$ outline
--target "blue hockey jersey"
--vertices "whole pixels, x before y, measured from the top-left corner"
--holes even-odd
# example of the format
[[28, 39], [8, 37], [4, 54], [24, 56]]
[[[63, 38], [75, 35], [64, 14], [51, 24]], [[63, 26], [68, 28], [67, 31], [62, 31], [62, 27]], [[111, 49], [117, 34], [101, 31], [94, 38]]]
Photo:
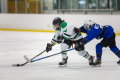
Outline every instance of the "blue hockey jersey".
[[85, 26], [83, 26], [79, 28], [81, 31], [82, 32], [87, 33], [85, 37], [81, 40], [81, 43], [84, 45], [95, 38], [97, 39], [101, 39], [102, 38], [107, 39], [111, 37], [113, 35], [113, 31], [114, 31], [112, 27], [110, 25], [102, 26], [98, 25], [100, 24], [96, 24], [94, 25], [89, 29], [91, 30], [87, 30]]

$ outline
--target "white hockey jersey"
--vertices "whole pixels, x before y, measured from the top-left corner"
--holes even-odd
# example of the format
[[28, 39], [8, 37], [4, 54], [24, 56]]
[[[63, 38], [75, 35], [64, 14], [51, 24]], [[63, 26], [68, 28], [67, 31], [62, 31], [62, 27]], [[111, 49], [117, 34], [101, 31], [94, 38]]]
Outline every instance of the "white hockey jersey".
[[56, 30], [54, 37], [53, 37], [51, 42], [55, 43], [56, 41], [57, 43], [58, 38], [57, 40], [58, 36], [62, 36], [66, 39], [68, 39], [72, 41], [76, 41], [84, 37], [80, 34], [82, 33], [75, 33], [74, 30], [74, 26], [69, 23], [65, 22], [62, 22], [60, 26], [62, 28], [60, 30]]

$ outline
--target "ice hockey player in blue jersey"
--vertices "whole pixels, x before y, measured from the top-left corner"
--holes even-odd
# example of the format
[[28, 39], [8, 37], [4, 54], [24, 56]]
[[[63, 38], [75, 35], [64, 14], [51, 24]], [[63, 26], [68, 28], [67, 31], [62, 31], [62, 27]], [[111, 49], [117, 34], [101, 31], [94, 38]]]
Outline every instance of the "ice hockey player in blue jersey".
[[108, 45], [110, 49], [114, 54], [115, 52], [115, 55], [119, 58], [119, 62], [118, 60], [117, 64], [120, 64], [120, 50], [117, 48], [115, 38], [116, 34], [115, 36], [114, 29], [113, 30], [112, 26], [108, 25], [102, 26], [98, 24], [95, 23], [93, 19], [89, 18], [90, 19], [85, 20], [84, 25], [78, 29], [82, 30], [80, 31], [86, 33], [86, 36], [81, 40], [80, 45], [85, 45], [86, 44], [95, 38], [98, 39], [102, 39], [102, 41], [96, 45], [96, 56], [97, 58], [95, 62], [94, 63], [95, 66], [100, 66], [101, 64], [102, 50], [103, 47], [108, 47]]

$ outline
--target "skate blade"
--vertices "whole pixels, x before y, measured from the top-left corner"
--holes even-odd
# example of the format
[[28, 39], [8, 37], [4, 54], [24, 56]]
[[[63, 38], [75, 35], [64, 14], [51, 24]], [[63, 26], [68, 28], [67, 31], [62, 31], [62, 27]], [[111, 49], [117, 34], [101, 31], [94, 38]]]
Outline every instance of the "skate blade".
[[61, 67], [67, 67], [67, 64], [63, 65], [59, 65], [59, 67], [63, 68]]
[[101, 64], [97, 65], [90, 65], [93, 67], [101, 67]]

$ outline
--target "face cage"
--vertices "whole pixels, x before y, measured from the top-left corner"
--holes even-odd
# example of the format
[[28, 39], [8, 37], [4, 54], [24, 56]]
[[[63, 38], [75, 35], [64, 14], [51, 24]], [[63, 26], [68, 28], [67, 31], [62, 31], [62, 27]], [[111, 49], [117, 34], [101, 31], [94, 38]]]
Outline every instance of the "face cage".
[[89, 24], [84, 24], [84, 28], [88, 30], [89, 32], [90, 29]]
[[55, 30], [60, 30], [60, 26], [57, 24], [55, 24], [59, 27], [57, 29], [55, 26], [54, 24], [53, 27]]

